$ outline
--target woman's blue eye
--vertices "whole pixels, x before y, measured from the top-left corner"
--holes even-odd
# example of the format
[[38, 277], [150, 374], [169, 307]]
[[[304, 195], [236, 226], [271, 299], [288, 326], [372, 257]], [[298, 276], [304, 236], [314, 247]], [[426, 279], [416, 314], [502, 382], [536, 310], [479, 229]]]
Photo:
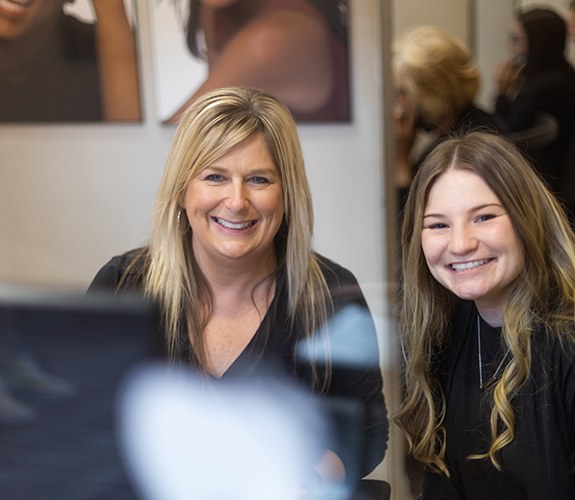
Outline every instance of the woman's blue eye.
[[495, 215], [491, 214], [486, 214], [478, 217], [477, 220], [478, 222], [482, 222], [495, 218]]
[[250, 181], [254, 183], [255, 184], [269, 184], [269, 180], [267, 178], [259, 176], [255, 176], [250, 178]]
[[205, 177], [205, 180], [214, 182], [218, 182], [222, 180], [223, 180], [223, 176], [219, 174], [210, 174]]
[[432, 229], [443, 229], [447, 227], [447, 224], [437, 222], [439, 223], [434, 223], [427, 226], [427, 228]]

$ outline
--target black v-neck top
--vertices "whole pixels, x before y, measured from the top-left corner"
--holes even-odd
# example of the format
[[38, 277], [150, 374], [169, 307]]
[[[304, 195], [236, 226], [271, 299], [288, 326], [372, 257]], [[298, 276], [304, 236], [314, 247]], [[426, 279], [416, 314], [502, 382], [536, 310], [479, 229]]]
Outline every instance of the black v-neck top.
[[[329, 345], [331, 381], [324, 395], [317, 397], [312, 395], [329, 416], [327, 425], [333, 438], [329, 448], [338, 454], [346, 466], [346, 474], [352, 482], [369, 473], [383, 460], [388, 441], [388, 421], [384, 398], [377, 337], [373, 320], [364, 297], [356, 279], [350, 271], [323, 257], [317, 255], [331, 295], [333, 307], [329, 320], [330, 325], [328, 345], [318, 333], [310, 343], [305, 339], [297, 319], [293, 325], [288, 322], [286, 277], [280, 270], [277, 275], [275, 296], [259, 328], [247, 346], [219, 380], [211, 376], [212, 382], [217, 383], [249, 377], [267, 377], [271, 372], [284, 376], [306, 390], [311, 392], [312, 376], [309, 360], [314, 357], [320, 370], [324, 369], [324, 346]], [[135, 276], [141, 276], [141, 267], [129, 265], [140, 251], [136, 250], [113, 258], [97, 273], [87, 293], [102, 291], [123, 291], [140, 293], [142, 285], [140, 279], [126, 279], [127, 269]], [[189, 351], [183, 353], [181, 361], [189, 364]], [[182, 332], [184, 342], [190, 349], [186, 332]]]
[[[501, 329], [492, 327], [480, 320], [482, 357], [484, 372], [484, 389], [480, 390], [477, 335], [477, 312], [472, 302], [463, 302], [454, 322], [452, 335], [446, 358], [440, 364], [439, 373], [447, 404], [445, 421], [447, 446], [446, 458], [451, 478], [428, 471], [424, 472], [423, 500], [455, 499], [478, 500], [491, 499], [520, 500], [575, 500], [575, 342], [569, 339], [562, 347], [556, 337], [541, 328], [533, 336], [531, 376], [513, 403], [516, 413], [516, 432], [514, 441], [503, 449], [498, 456], [503, 471], [498, 471], [489, 460], [468, 460], [469, 455], [487, 451], [491, 440], [489, 422], [491, 406], [488, 387], [493, 375], [507, 350], [500, 341]], [[500, 377], [507, 360], [495, 377]]]

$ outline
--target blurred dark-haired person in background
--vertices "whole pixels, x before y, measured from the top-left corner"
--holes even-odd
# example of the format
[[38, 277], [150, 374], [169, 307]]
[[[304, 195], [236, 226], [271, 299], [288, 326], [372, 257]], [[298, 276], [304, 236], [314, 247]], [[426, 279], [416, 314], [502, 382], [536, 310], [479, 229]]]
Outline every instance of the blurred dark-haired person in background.
[[495, 78], [497, 92], [496, 103], [496, 112], [506, 123], [511, 133], [532, 128], [544, 113], [553, 118], [557, 126], [557, 138], [539, 147], [534, 147], [527, 141], [520, 145], [539, 169], [555, 194], [567, 205], [571, 220], [575, 220], [575, 70], [566, 58], [567, 26], [564, 18], [550, 8], [528, 8], [517, 11], [511, 22], [509, 33], [509, 57], [497, 67]]

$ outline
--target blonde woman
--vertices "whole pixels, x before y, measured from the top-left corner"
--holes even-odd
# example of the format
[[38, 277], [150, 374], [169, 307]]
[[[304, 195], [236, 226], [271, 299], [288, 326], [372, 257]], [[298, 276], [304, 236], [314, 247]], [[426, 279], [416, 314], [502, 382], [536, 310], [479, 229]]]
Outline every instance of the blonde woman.
[[267, 374], [269, 368], [308, 387], [329, 413], [334, 437], [315, 469], [327, 484], [341, 484], [349, 493], [358, 486], [357, 481], [383, 460], [387, 439], [387, 422], [374, 326], [358, 283], [351, 272], [312, 251], [313, 212], [311, 198], [295, 123], [287, 107], [271, 95], [251, 88], [223, 88], [201, 95], [185, 112], [177, 129], [157, 197], [149, 246], [112, 259], [97, 275], [90, 290], [138, 291], [160, 302], [168, 356], [172, 361], [190, 365], [212, 383], [260, 373]]
[[402, 231], [403, 252], [402, 335], [406, 359], [406, 397], [395, 420], [406, 433], [413, 456], [425, 466], [422, 499], [575, 499], [575, 340], [574, 317], [575, 275], [575, 240], [564, 211], [532, 167], [512, 144], [498, 136], [474, 131], [467, 136], [448, 138], [428, 155], [414, 179], [407, 201]]
[[470, 52], [462, 41], [437, 27], [427, 25], [415, 28], [405, 33], [397, 40], [394, 53], [393, 64], [396, 98], [394, 109], [397, 160], [396, 179], [397, 186], [404, 189], [409, 186], [414, 172], [427, 150], [414, 158], [413, 151], [416, 137], [420, 131], [432, 132], [436, 138], [443, 138], [448, 132], [484, 128], [502, 132], [505, 128], [502, 122], [491, 114], [476, 106], [475, 98], [480, 87], [480, 72]]

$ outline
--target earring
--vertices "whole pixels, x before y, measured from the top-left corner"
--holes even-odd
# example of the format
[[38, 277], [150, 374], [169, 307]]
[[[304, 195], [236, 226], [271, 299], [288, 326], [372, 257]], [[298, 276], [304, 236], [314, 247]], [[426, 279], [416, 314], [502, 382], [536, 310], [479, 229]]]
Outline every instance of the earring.
[[177, 213], [177, 226], [178, 230], [182, 233], [186, 233], [188, 230], [190, 226], [185, 217], [182, 217], [182, 212], [186, 212], [184, 208], [179, 208], [178, 212]]

